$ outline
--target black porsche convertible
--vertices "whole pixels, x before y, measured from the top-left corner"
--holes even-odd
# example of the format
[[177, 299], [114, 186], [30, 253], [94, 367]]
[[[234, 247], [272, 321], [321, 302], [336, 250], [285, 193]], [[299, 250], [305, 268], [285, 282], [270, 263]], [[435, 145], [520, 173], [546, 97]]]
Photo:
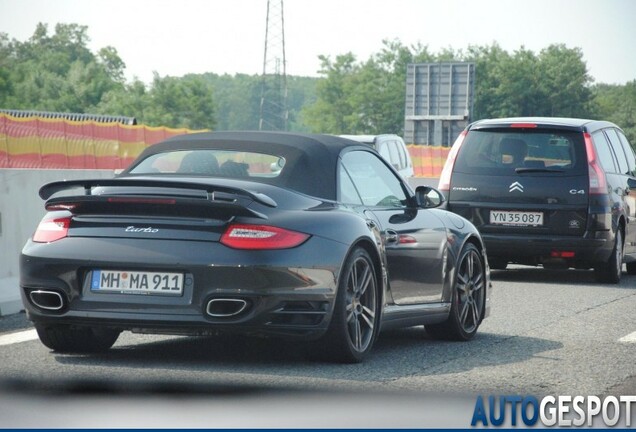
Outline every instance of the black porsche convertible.
[[420, 186], [414, 192], [389, 164], [368, 146], [335, 136], [266, 132], [213, 132], [177, 136], [145, 149], [129, 168], [113, 179], [64, 181], [45, 184], [40, 190], [47, 212], [21, 253], [20, 280], [22, 300], [43, 344], [57, 352], [96, 352], [110, 349], [122, 331], [165, 334], [204, 335], [230, 333], [315, 339], [321, 353], [337, 361], [358, 362], [369, 353], [379, 332], [387, 328], [422, 325], [433, 338], [471, 340], [489, 310], [489, 270], [482, 239], [470, 221], [438, 208], [445, 198], [433, 188]]

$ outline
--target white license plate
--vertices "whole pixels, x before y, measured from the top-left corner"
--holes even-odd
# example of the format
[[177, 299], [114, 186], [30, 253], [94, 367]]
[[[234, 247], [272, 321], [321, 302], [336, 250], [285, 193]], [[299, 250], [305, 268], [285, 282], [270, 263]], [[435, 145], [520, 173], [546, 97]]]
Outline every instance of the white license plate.
[[184, 274], [180, 273], [148, 272], [108, 270], [93, 270], [91, 278], [91, 291], [95, 292], [135, 294], [166, 295], [173, 295], [177, 296], [182, 295], [183, 291]]
[[531, 212], [509, 211], [500, 211], [490, 210], [490, 223], [496, 225], [519, 226], [543, 226], [543, 212]]

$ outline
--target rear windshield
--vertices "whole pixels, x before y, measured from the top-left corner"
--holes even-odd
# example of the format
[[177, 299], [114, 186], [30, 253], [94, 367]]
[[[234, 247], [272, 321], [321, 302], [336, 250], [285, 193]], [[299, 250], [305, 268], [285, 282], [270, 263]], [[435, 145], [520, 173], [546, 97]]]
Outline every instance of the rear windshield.
[[130, 174], [168, 174], [240, 178], [256, 177], [271, 178], [279, 176], [285, 166], [285, 159], [278, 156], [258, 153], [222, 150], [194, 150], [190, 151], [181, 150], [152, 155], [142, 161], [130, 170]]
[[459, 153], [454, 167], [455, 171], [471, 174], [500, 175], [511, 175], [522, 172], [543, 173], [547, 175], [581, 175], [587, 173], [587, 161], [582, 133], [578, 132], [540, 129], [536, 130], [511, 131], [511, 128], [501, 129], [473, 130], [468, 133]]

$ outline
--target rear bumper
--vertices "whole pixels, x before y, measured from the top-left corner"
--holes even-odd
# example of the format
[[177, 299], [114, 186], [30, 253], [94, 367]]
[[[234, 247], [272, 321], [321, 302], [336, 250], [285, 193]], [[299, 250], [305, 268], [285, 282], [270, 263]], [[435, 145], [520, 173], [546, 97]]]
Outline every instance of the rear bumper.
[[[102, 239], [70, 238], [46, 245], [28, 242], [22, 253], [20, 282], [22, 299], [30, 319], [39, 325], [88, 325], [151, 333], [204, 335], [225, 332], [311, 337], [318, 337], [325, 332], [330, 320], [337, 289], [336, 285], [341, 263], [347, 251], [345, 245], [315, 237], [306, 244], [292, 250], [253, 252], [238, 251], [207, 242], [171, 242], [162, 246], [161, 241], [145, 241], [120, 239], [116, 242]], [[181, 272], [186, 276], [183, 294], [179, 296], [164, 296], [93, 292], [90, 288], [91, 270], [105, 268], [127, 270]], [[206, 312], [211, 299], [241, 299], [248, 306], [237, 315], [218, 317]], [[33, 290], [47, 290], [60, 294], [64, 305], [58, 310], [46, 310], [33, 303], [30, 294]], [[81, 251], [92, 251], [90, 259]]]
[[292, 308], [304, 303], [298, 299], [287, 302], [277, 300], [268, 301], [260, 297], [262, 303], [271, 304], [271, 309], [264, 308], [259, 311], [254, 311], [241, 319], [207, 320], [204, 314], [194, 315], [176, 313], [172, 309], [170, 314], [164, 313], [127, 313], [108, 311], [68, 311], [57, 318], [44, 313], [32, 306], [26, 306], [28, 318], [39, 326], [58, 325], [85, 326], [126, 330], [137, 333], [201, 336], [236, 333], [247, 335], [266, 335], [290, 338], [317, 339], [327, 331], [332, 303], [324, 300], [312, 302], [321, 308], [313, 310], [313, 314], [308, 313], [307, 307]]
[[572, 266], [577, 264], [583, 266], [601, 262], [606, 262], [613, 250], [614, 236], [611, 232], [602, 232], [598, 237], [602, 238], [557, 236], [550, 237], [521, 235], [502, 235], [482, 234], [485, 243], [488, 256], [505, 259], [511, 262], [538, 264], [553, 257], [553, 252], [574, 252], [574, 257], [565, 259]]

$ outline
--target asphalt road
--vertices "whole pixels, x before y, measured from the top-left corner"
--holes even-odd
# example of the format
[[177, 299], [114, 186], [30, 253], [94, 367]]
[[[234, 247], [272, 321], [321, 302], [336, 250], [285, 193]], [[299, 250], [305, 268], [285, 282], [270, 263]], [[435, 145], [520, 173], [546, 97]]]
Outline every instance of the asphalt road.
[[[516, 266], [504, 271], [493, 271], [493, 308], [474, 340], [466, 343], [433, 341], [421, 326], [382, 334], [369, 361], [356, 365], [342, 365], [317, 362], [311, 355], [311, 345], [260, 339], [200, 338], [123, 334], [109, 353], [91, 356], [54, 354], [36, 340], [10, 343], [6, 335], [32, 337], [24, 314], [0, 318], [0, 420], [0, 426], [42, 427], [47, 424], [66, 427], [103, 426], [292, 427], [469, 427], [476, 395], [590, 395], [636, 395], [636, 276], [624, 275], [620, 286], [598, 285], [589, 271], [552, 271]], [[217, 402], [213, 409], [201, 401], [212, 395]], [[207, 415], [197, 417], [201, 412], [214, 413], [213, 423]], [[104, 406], [120, 414], [105, 415]], [[82, 422], [68, 423], [80, 413]], [[104, 405], [104, 396], [115, 406]], [[144, 412], [143, 423], [135, 416]], [[157, 402], [156, 396], [170, 396]], [[139, 405], [129, 403], [131, 396]]]

